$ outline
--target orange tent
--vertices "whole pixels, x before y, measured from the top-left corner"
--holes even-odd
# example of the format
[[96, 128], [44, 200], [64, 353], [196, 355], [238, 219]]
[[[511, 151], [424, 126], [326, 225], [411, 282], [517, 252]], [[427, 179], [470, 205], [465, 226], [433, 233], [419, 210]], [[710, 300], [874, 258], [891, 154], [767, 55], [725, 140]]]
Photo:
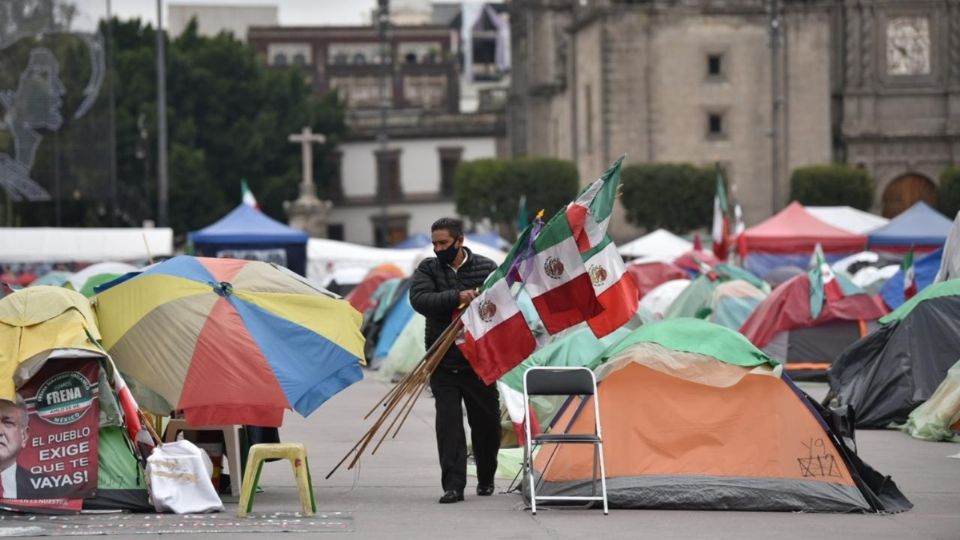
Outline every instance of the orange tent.
[[[610, 506], [622, 508], [660, 508], [832, 512], [903, 511], [912, 506], [891, 481], [884, 484], [877, 474], [863, 464], [830, 429], [809, 398], [780, 375], [779, 366], [735, 331], [697, 319], [674, 319], [643, 326], [607, 352], [596, 369]], [[534, 459], [534, 473], [541, 484], [538, 495], [590, 495], [593, 471], [593, 449], [588, 445], [549, 445], [544, 445]], [[574, 397], [557, 416], [552, 430], [572, 433], [593, 432], [592, 404], [583, 405]]]
[[405, 276], [404, 272], [396, 266], [389, 263], [384, 263], [370, 270], [365, 277], [345, 298], [358, 312], [363, 313], [372, 306], [371, 298], [376, 289], [384, 282], [393, 278], [401, 278]]

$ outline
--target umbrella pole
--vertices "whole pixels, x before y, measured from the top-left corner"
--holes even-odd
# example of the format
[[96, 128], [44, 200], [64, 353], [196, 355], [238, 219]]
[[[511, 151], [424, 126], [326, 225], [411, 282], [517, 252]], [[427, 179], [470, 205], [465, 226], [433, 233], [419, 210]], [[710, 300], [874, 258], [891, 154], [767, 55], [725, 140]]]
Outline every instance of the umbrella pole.
[[356, 464], [366, 449], [401, 402], [404, 402], [371, 454], [376, 452], [385, 437], [399, 420], [394, 436], [395, 437], [412, 409], [414, 403], [428, 383], [431, 375], [454, 342], [462, 327], [459, 314], [444, 331], [421, 360], [418, 366], [387, 392], [364, 418], [369, 417], [379, 406], [384, 405], [385, 409], [370, 428], [325, 477], [329, 479], [349, 457], [353, 457], [346, 469], [351, 470]]

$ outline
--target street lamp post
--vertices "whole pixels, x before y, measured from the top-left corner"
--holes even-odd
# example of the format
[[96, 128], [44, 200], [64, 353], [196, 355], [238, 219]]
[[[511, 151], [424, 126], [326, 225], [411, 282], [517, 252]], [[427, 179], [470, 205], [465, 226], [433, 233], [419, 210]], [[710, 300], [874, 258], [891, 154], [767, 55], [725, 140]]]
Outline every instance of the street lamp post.
[[388, 223], [389, 173], [387, 166], [386, 153], [388, 149], [389, 138], [388, 131], [388, 113], [391, 105], [388, 93], [388, 86], [392, 81], [392, 66], [393, 62], [388, 39], [389, 15], [389, 0], [378, 0], [377, 21], [378, 34], [380, 46], [380, 60], [382, 72], [379, 89], [380, 107], [380, 124], [377, 139], [379, 143], [380, 154], [376, 169], [381, 178], [379, 195], [380, 203], [380, 241], [385, 248], [389, 245], [388, 238], [389, 230]]
[[162, 19], [162, 0], [157, 0], [157, 23], [156, 46], [157, 80], [157, 170], [158, 176], [157, 217], [158, 226], [163, 227], [168, 226], [168, 185], [166, 97], [165, 50], [165, 43]]
[[771, 179], [772, 184], [771, 201], [771, 213], [776, 214], [779, 209], [781, 196], [780, 191], [780, 166], [781, 110], [783, 105], [780, 50], [782, 45], [782, 21], [780, 15], [780, 0], [769, 0], [769, 27], [771, 74]]

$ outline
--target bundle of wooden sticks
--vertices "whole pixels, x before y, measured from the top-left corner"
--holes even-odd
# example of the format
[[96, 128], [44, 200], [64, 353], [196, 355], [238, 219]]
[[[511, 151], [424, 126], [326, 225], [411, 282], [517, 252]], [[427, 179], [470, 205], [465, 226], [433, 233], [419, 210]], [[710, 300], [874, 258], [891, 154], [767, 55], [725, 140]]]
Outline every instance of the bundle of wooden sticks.
[[380, 415], [371, 427], [326, 476], [327, 480], [335, 473], [343, 463], [350, 459], [347, 469], [352, 470], [372, 441], [380, 435], [379, 439], [370, 454], [375, 454], [392, 430], [392, 438], [396, 437], [410, 413], [416, 401], [429, 383], [431, 376], [448, 350], [454, 343], [463, 326], [459, 316], [457, 316], [428, 350], [415, 369], [410, 372], [387, 392], [371, 409], [364, 417], [365, 421], [382, 407]]

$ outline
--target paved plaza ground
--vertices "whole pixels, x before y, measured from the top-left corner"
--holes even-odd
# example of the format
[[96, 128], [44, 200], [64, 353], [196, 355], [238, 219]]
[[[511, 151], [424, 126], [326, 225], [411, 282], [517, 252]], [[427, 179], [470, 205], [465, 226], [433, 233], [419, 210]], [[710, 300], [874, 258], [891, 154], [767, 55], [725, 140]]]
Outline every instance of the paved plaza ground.
[[[896, 431], [858, 431], [859, 455], [881, 472], [891, 476], [915, 505], [912, 511], [895, 515], [852, 515], [740, 512], [613, 510], [605, 517], [600, 510], [545, 510], [532, 517], [517, 494], [499, 494], [485, 498], [475, 497], [472, 477], [463, 503], [439, 506], [436, 501], [441, 493], [433, 427], [433, 402], [427, 395], [421, 398], [398, 438], [385, 444], [375, 456], [366, 456], [355, 471], [340, 470], [327, 481], [324, 476], [370, 425], [360, 418], [386, 391], [388, 386], [367, 375], [367, 379], [343, 391], [307, 419], [288, 412], [281, 435], [282, 440], [307, 444], [320, 511], [343, 512], [352, 517], [352, 532], [323, 532], [311, 536], [348, 536], [352, 538], [511, 539], [618, 538], [751, 539], [960, 539], [960, 460], [947, 457], [960, 452], [960, 444], [923, 442]], [[265, 492], [257, 496], [255, 511], [295, 511], [299, 505], [292, 475], [286, 462], [265, 465], [262, 482]], [[826, 392], [825, 384], [801, 385], [818, 398]], [[255, 533], [240, 538], [276, 537], [278, 533]], [[176, 535], [169, 538], [197, 538], [201, 535]], [[497, 490], [505, 489], [509, 481], [501, 480]], [[227, 503], [228, 512], [235, 512], [236, 503]], [[127, 538], [144, 538], [152, 535], [137, 534]], [[293, 539], [304, 535], [290, 534]]]

